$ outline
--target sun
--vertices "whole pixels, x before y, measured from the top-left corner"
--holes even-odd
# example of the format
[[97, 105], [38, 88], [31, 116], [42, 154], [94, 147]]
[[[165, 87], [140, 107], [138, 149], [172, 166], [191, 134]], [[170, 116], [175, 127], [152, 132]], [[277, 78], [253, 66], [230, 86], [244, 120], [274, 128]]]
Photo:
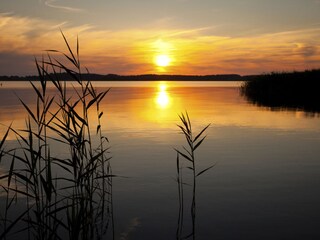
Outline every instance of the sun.
[[155, 58], [155, 64], [160, 67], [165, 67], [169, 66], [169, 65], [171, 61], [170, 57], [167, 55], [157, 55]]

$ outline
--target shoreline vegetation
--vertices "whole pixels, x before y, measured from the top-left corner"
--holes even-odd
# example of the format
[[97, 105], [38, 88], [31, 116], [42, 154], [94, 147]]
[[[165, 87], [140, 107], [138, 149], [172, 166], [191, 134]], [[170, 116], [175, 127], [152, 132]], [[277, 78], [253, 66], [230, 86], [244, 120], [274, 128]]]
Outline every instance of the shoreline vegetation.
[[[113, 178], [119, 176], [112, 173], [110, 147], [109, 138], [103, 134], [103, 120], [104, 113], [100, 106], [100, 102], [104, 99], [110, 89], [100, 91], [96, 90], [90, 80], [85, 79], [86, 74], [82, 74], [82, 70], [79, 58], [79, 44], [77, 40], [77, 51], [72, 51], [63, 33], [61, 33], [69, 50], [68, 54], [53, 50], [65, 56], [65, 61], [71, 64], [71, 68], [47, 54], [49, 58], [35, 61], [39, 76], [37, 83], [29, 81], [36, 97], [35, 108], [33, 108], [17, 96], [27, 113], [25, 129], [15, 129], [12, 125], [8, 126], [6, 133], [0, 140], [0, 163], [6, 162], [0, 175], [0, 194], [3, 207], [0, 211], [0, 239], [8, 240], [23, 236], [27, 239], [68, 239], [72, 240], [105, 239], [115, 239], [115, 232], [113, 198]], [[210, 125], [205, 126], [195, 137], [187, 110], [185, 114], [178, 115], [182, 124], [178, 125], [188, 144], [181, 151], [174, 148], [177, 154], [177, 175], [179, 202], [179, 212], [176, 239], [196, 239], [196, 178], [211, 169], [214, 165], [201, 170], [196, 169], [196, 161], [195, 152], [205, 139], [203, 135]], [[191, 219], [184, 218], [184, 192], [185, 178], [181, 177], [184, 169], [192, 170], [190, 181], [192, 196], [191, 209]], [[57, 71], [64, 71], [76, 83], [79, 88], [68, 89], [65, 79], [60, 80], [61, 76]], [[7, 137], [12, 133], [16, 139], [16, 146], [7, 145]], [[47, 91], [47, 82], [53, 83], [56, 93], [51, 95]], [[191, 230], [187, 228], [187, 221], [191, 221]], [[184, 167], [183, 160], [192, 165]], [[89, 115], [96, 115], [94, 120]], [[21, 205], [22, 211], [16, 210]], [[59, 148], [58, 153], [53, 149]]]
[[246, 97], [248, 101], [259, 106], [268, 107], [274, 110], [284, 110], [288, 109], [293, 110], [301, 110], [313, 113], [320, 113], [320, 97], [319, 93], [320, 85], [320, 69], [316, 70], [307, 70], [303, 72], [294, 72], [272, 73], [249, 77], [241, 87], [241, 93]]
[[[98, 92], [90, 82], [82, 79], [82, 70], [79, 58], [79, 49], [77, 41], [77, 51], [72, 51], [63, 33], [61, 33], [69, 50], [67, 54], [55, 51], [65, 56], [65, 62], [72, 64], [69, 68], [63, 63], [48, 55], [48, 59], [36, 60], [36, 67], [39, 74], [37, 83], [30, 82], [36, 97], [35, 107], [30, 106], [17, 95], [27, 114], [25, 128], [20, 130], [9, 125], [6, 133], [0, 140], [0, 161], [1, 165], [0, 184], [1, 207], [0, 212], [0, 239], [6, 240], [19, 238], [28, 239], [68, 239], [73, 240], [106, 239], [114, 239], [113, 177], [111, 163], [110, 144], [108, 138], [103, 132], [103, 124], [104, 114], [100, 104], [110, 89]], [[78, 88], [68, 89], [65, 81], [61, 81], [55, 73], [64, 71], [73, 76]], [[57, 94], [50, 95], [47, 90], [47, 84], [50, 80], [53, 85]], [[16, 140], [15, 145], [6, 144], [8, 134], [13, 134]], [[52, 75], [47, 71], [53, 71]], [[50, 77], [49, 81], [45, 80]]]
[[[161, 80], [172, 81], [242, 81], [246, 78], [237, 74], [229, 74], [207, 75], [183, 75], [153, 74], [132, 75], [128, 75], [106, 74], [107, 75], [100, 74], [82, 73], [83, 78], [89, 81], [157, 81]], [[34, 81], [38, 79], [38, 76], [0, 76], [0, 81]], [[57, 76], [61, 79], [68, 81], [74, 81], [74, 78], [67, 73], [55, 73], [55, 76]], [[49, 76], [47, 76], [47, 80], [49, 80]]]
[[[288, 72], [276, 72], [266, 73], [255, 75], [224, 74], [198, 75], [189, 75], [167, 74], [149, 74], [129, 75], [107, 74], [81, 73], [83, 78], [89, 81], [159, 81], [163, 80], [170, 81], [243, 81], [247, 82], [258, 81], [266, 81], [268, 78], [271, 81], [278, 79], [285, 80], [291, 80], [295, 83], [297, 81], [309, 81], [313, 79], [319, 78], [320, 74], [320, 68], [311, 70]], [[21, 76], [11, 75], [13, 76], [0, 76], [0, 81], [35, 81], [39, 78], [37, 75]], [[51, 77], [55, 76], [66, 81], [74, 81], [75, 79], [67, 73], [49, 73], [44, 80], [50, 80], [50, 76]], [[249, 86], [253, 86], [251, 82]]]

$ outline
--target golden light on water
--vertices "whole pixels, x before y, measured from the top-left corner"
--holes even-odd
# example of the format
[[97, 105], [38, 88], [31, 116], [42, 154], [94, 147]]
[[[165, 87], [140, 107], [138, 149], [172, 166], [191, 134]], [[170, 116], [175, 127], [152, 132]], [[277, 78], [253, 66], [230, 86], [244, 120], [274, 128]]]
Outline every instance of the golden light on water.
[[158, 107], [163, 108], [161, 109], [167, 108], [170, 104], [170, 97], [167, 91], [167, 85], [165, 84], [160, 84], [158, 88], [159, 88], [159, 90], [157, 94], [156, 101], [155, 101]]
[[[199, 123], [201, 128], [206, 123], [211, 122], [218, 126], [241, 126], [246, 127], [278, 129], [300, 131], [304, 130], [313, 131], [320, 131], [319, 122], [310, 117], [306, 118], [302, 112], [274, 112], [252, 105], [248, 105], [244, 99], [239, 99], [238, 87], [226, 88], [186, 87], [173, 82], [163, 82], [152, 82], [146, 87], [139, 87], [135, 85], [131, 88], [121, 87], [113, 89], [110, 93], [109, 99], [101, 102], [101, 109], [107, 110], [111, 113], [108, 118], [104, 118], [104, 124], [108, 124], [110, 129], [124, 129], [129, 132], [131, 131], [136, 133], [138, 128], [141, 135], [146, 136], [150, 135], [150, 129], [170, 129], [175, 132], [178, 121], [177, 114], [187, 110], [195, 123]], [[26, 111], [14, 102], [8, 102], [8, 107], [1, 106], [0, 122], [4, 124], [0, 129], [0, 136], [3, 136], [8, 129], [4, 125], [9, 126], [14, 118], [14, 127], [21, 129], [25, 127], [25, 123]], [[98, 124], [94, 107], [89, 114], [90, 122], [94, 125]], [[8, 136], [8, 139], [15, 140], [14, 134]], [[131, 127], [125, 127], [129, 121]], [[23, 82], [20, 86], [26, 87]], [[54, 107], [51, 111], [57, 111]], [[270, 122], [270, 118], [275, 120]], [[29, 101], [33, 100], [30, 96]], [[13, 91], [11, 96], [14, 97]]]

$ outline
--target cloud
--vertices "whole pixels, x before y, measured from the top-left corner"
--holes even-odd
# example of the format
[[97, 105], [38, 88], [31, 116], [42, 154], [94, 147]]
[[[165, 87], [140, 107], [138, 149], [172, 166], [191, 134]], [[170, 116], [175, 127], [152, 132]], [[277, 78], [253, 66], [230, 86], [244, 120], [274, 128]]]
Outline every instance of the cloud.
[[301, 44], [297, 44], [297, 48], [296, 51], [303, 56], [307, 58], [309, 58], [317, 55], [318, 53], [318, 47], [309, 45]]
[[52, 8], [59, 9], [64, 11], [75, 12], [80, 12], [84, 11], [83, 9], [71, 7], [64, 6], [56, 4], [57, 1], [58, 3], [58, 0], [47, 0], [43, 3], [47, 6]]
[[[18, 75], [32, 75], [35, 73], [34, 68], [35, 68], [34, 57], [31, 55], [20, 54], [9, 52], [0, 52], [0, 75], [5, 75], [9, 76]], [[19, 69], [19, 72], [17, 72], [17, 69]]]
[[69, 35], [75, 36], [93, 27], [86, 25], [76, 26], [72, 26], [67, 22], [59, 22], [45, 21], [40, 19], [27, 17], [21, 17], [13, 15], [4, 14], [0, 14], [0, 29], [1, 33], [0, 44], [0, 52], [9, 50], [13, 52], [17, 52], [20, 54], [24, 53], [27, 54], [38, 54], [44, 50], [44, 49], [58, 47], [61, 45], [57, 44], [57, 39], [61, 38], [60, 32], [59, 28], [64, 27], [68, 33], [73, 33]]
[[[34, 18], [21, 17], [10, 14], [0, 14], [0, 53], [11, 54], [11, 58], [22, 64], [16, 70], [18, 74], [24, 74], [29, 71], [30, 65], [23, 66], [23, 62], [28, 58], [33, 62], [33, 56], [41, 56], [45, 49], [55, 49], [63, 51], [68, 51], [61, 36], [59, 28], [61, 28], [68, 39], [71, 46], [74, 50], [77, 37], [79, 35], [80, 45], [80, 56], [84, 65], [92, 72], [101, 73], [134, 74], [157, 73], [157, 69], [153, 63], [155, 55], [160, 53], [169, 55], [172, 60], [172, 65], [166, 69], [165, 73], [192, 74], [215, 74], [228, 73], [251, 74], [280, 70], [301, 70], [305, 68], [319, 68], [320, 57], [319, 53], [320, 45], [320, 27], [245, 37], [214, 36], [214, 27], [208, 27], [188, 29], [153, 28], [149, 26], [143, 29], [126, 29], [118, 31], [99, 30], [93, 26], [87, 25], [74, 26], [67, 22], [46, 21]], [[8, 72], [4, 65], [0, 65], [0, 75]], [[6, 55], [0, 55], [1, 61], [5, 62]]]

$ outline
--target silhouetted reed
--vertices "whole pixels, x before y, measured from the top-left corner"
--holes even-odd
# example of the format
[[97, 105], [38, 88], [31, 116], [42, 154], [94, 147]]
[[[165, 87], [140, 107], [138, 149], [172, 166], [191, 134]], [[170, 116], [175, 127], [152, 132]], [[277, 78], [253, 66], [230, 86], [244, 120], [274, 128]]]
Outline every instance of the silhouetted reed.
[[[32, 109], [21, 98], [20, 100], [27, 113], [26, 126], [24, 130], [16, 130], [11, 125], [0, 143], [0, 160], [10, 161], [10, 166], [6, 174], [0, 177], [7, 184], [1, 184], [3, 190], [6, 195], [6, 206], [2, 213], [2, 223], [3, 231], [0, 235], [0, 239], [10, 238], [11, 234], [25, 232], [24, 238], [30, 239], [99, 239], [107, 235], [114, 239], [112, 185], [112, 171], [110, 162], [108, 138], [102, 134], [101, 121], [104, 112], [100, 109], [100, 103], [109, 91], [98, 92], [91, 83], [82, 79], [81, 64], [79, 58], [79, 42], [77, 41], [76, 52], [72, 51], [68, 42], [63, 33], [63, 38], [68, 49], [68, 54], [53, 50], [48, 50], [47, 58], [36, 62], [39, 78], [39, 82], [30, 82], [36, 96], [36, 109]], [[10, 212], [17, 202], [23, 198], [26, 202], [26, 209], [17, 216], [10, 218]], [[9, 133], [15, 134], [18, 146], [11, 149], [4, 148], [4, 143]], [[61, 72], [67, 73], [74, 81], [73, 91], [69, 89], [65, 81], [59, 78]], [[62, 54], [70, 67], [53, 57], [48, 53]], [[92, 111], [96, 112], [98, 125], [94, 127], [90, 121], [89, 115]], [[52, 84], [56, 92], [52, 95], [48, 94], [48, 81]], [[66, 154], [58, 154], [55, 148], [66, 149]], [[18, 222], [26, 223], [20, 228], [16, 227]]]
[[[178, 224], [176, 234], [176, 239], [186, 239], [191, 237], [195, 240], [196, 232], [196, 189], [197, 183], [196, 179], [201, 175], [213, 167], [215, 166], [213, 165], [198, 172], [196, 163], [195, 152], [198, 148], [203, 142], [207, 136], [202, 136], [207, 129], [210, 125], [210, 124], [205, 127], [194, 137], [191, 122], [187, 112], [185, 114], [178, 115], [182, 124], [177, 126], [179, 127], [187, 142], [187, 146], [183, 146], [183, 150], [174, 149], [177, 153], [177, 159], [176, 157], [177, 165], [177, 179], [178, 187], [179, 203], [179, 207]], [[191, 233], [186, 236], [183, 236], [184, 210], [184, 192], [183, 187], [186, 183], [184, 182], [182, 173], [183, 165], [181, 161], [180, 156], [190, 164], [187, 169], [191, 170], [192, 174], [192, 195], [191, 210], [192, 228]]]
[[309, 70], [311, 71], [286, 73], [273, 73], [256, 76], [252, 76], [245, 82], [241, 88], [242, 94], [251, 102], [260, 106], [269, 107], [273, 109], [283, 109], [302, 110], [310, 112], [319, 113], [320, 111], [320, 96], [319, 92], [320, 86], [320, 70]]

